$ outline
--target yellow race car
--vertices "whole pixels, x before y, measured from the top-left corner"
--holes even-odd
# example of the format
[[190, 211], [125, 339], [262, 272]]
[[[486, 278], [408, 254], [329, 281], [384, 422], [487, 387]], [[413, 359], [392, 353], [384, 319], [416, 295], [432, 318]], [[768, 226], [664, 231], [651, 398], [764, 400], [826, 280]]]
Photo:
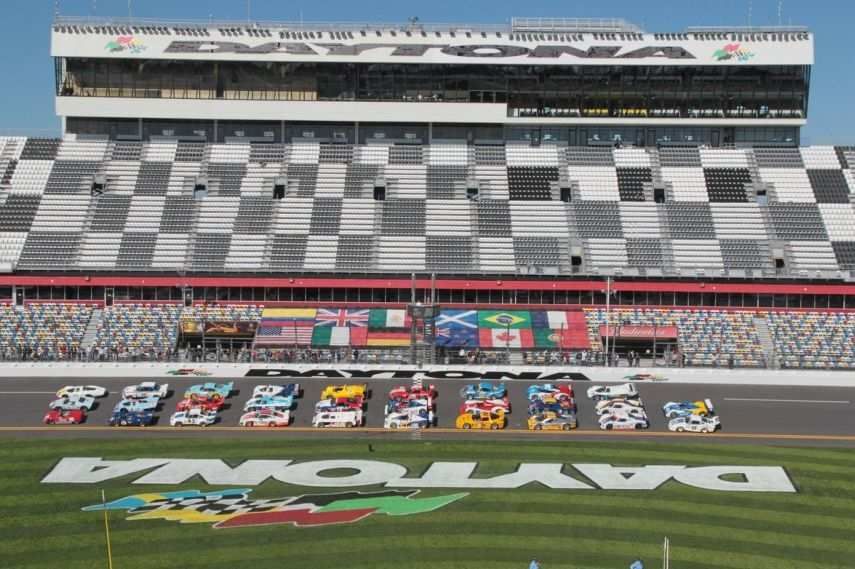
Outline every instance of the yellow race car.
[[324, 388], [320, 397], [321, 400], [347, 398], [345, 399], [363, 398], [363, 399], [367, 397], [367, 385], [363, 384], [359, 385], [355, 384], [346, 384], [342, 385], [329, 385]]
[[499, 413], [495, 414], [488, 411], [473, 411], [465, 413], [459, 415], [456, 420], [456, 428], [468, 430], [471, 429], [486, 429], [493, 430], [504, 429], [506, 425], [506, 418], [504, 413]]

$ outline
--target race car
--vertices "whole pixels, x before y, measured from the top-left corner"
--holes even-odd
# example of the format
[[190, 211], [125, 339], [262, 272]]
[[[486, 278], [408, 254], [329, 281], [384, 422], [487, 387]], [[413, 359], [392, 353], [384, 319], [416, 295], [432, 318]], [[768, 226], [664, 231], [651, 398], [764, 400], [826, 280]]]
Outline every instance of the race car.
[[228, 397], [234, 389], [234, 382], [231, 382], [223, 384], [209, 382], [202, 384], [197, 384], [190, 387], [184, 394], [184, 398], [203, 397], [212, 399], [216, 398], [220, 398], [224, 399]]
[[491, 399], [479, 400], [475, 399], [471, 400], [467, 400], [462, 403], [460, 407], [460, 414], [475, 410], [480, 411], [509, 413], [511, 409], [510, 403], [507, 397], [499, 399]]
[[483, 429], [496, 430], [505, 428], [507, 421], [504, 413], [494, 414], [484, 411], [478, 411], [476, 412], [469, 412], [461, 414], [457, 417], [455, 424], [456, 428], [465, 430], [476, 429]]
[[644, 419], [632, 417], [628, 415], [609, 415], [602, 418], [599, 423], [600, 429], [605, 430], [630, 430], [647, 429], [649, 426], [649, 422], [645, 417]]
[[633, 407], [644, 408], [644, 404], [640, 398], [631, 399], [625, 398], [617, 398], [614, 399], [598, 401], [595, 405], [595, 412], [598, 414], [606, 413], [608, 408], [618, 403], [626, 407]]
[[206, 411], [219, 411], [224, 405], [225, 401], [221, 398], [211, 399], [201, 397], [197, 398], [190, 398], [181, 400], [176, 406], [176, 411], [186, 411], [193, 408], [200, 408]]
[[527, 394], [529, 400], [540, 399], [551, 397], [557, 399], [572, 399], [575, 395], [571, 384], [536, 384], [528, 387]]
[[151, 425], [154, 421], [154, 414], [150, 412], [129, 412], [119, 411], [112, 414], [108, 422], [110, 426], [146, 426]]
[[299, 384], [285, 384], [283, 385], [260, 385], [255, 387], [253, 391], [252, 398], [268, 396], [266, 397], [283, 396], [298, 397], [301, 391]]
[[721, 428], [720, 418], [715, 416], [689, 415], [675, 418], [669, 421], [668, 427], [670, 431], [681, 432], [710, 433]]
[[[616, 400], [612, 401], [603, 401], [597, 404], [595, 408], [595, 413], [600, 416], [612, 414], [625, 413], [625, 414], [639, 411], [643, 413], [645, 412], [643, 405], [637, 405], [632, 402], [634, 400]], [[600, 403], [606, 403], [605, 405], [601, 405]]]
[[293, 405], [293, 397], [289, 396], [259, 396], [249, 399], [244, 406], [244, 410], [248, 411], [250, 407], [261, 407], [281, 409], [290, 409]]
[[315, 406], [315, 412], [328, 412], [336, 410], [357, 410], [362, 411], [365, 405], [364, 400], [360, 397], [355, 398], [344, 398], [328, 399], [317, 402]]
[[438, 395], [434, 385], [430, 385], [426, 387], [414, 387], [398, 386], [389, 391], [389, 399], [426, 399], [432, 402], [433, 399]]
[[428, 399], [408, 399], [403, 400], [391, 400], [387, 402], [384, 412], [387, 414], [394, 412], [405, 412], [411, 410], [423, 409], [427, 411], [432, 411], [433, 409], [432, 401]]
[[659, 374], [643, 373], [638, 373], [629, 375], [623, 377], [624, 380], [631, 381], [664, 381], [668, 379], [666, 377]]
[[351, 428], [361, 426], [363, 418], [361, 410], [346, 410], [344, 411], [338, 411], [320, 412], [315, 414], [312, 420], [312, 426], [321, 428], [330, 427], [340, 427]]
[[588, 398], [597, 401], [621, 398], [637, 398], [639, 394], [634, 384], [628, 383], [626, 384], [602, 386], [595, 386], [588, 389], [587, 394]]
[[194, 368], [179, 368], [181, 369], [171, 370], [167, 372], [169, 375], [182, 376], [209, 376], [212, 374], [206, 370], [202, 369]]
[[194, 408], [187, 411], [182, 411], [174, 413], [170, 418], [170, 426], [200, 426], [204, 427], [214, 424], [218, 418], [216, 412], [209, 412], [198, 408]]
[[75, 409], [67, 410], [53, 409], [44, 416], [43, 421], [46, 424], [51, 425], [55, 424], [59, 425], [76, 424], [82, 423], [86, 418], [86, 411], [83, 409]]
[[529, 417], [527, 424], [529, 430], [559, 430], [568, 431], [577, 427], [577, 421], [575, 413], [573, 413], [563, 416], [554, 413], [548, 412], [546, 413], [533, 415]]
[[285, 427], [289, 425], [291, 420], [290, 411], [287, 410], [281, 411], [267, 409], [263, 410], [248, 412], [241, 416], [239, 420], [239, 425], [243, 427]]
[[168, 384], [159, 384], [155, 382], [145, 382], [127, 387], [122, 390], [122, 397], [126, 399], [135, 398], [142, 398], [154, 396], [160, 398], [165, 398], [168, 393]]
[[393, 412], [386, 415], [384, 422], [384, 428], [392, 429], [405, 428], [426, 428], [430, 426], [434, 423], [434, 416], [432, 412], [425, 408], [411, 408], [401, 412]]
[[474, 399], [482, 400], [502, 398], [506, 396], [506, 388], [504, 384], [494, 384], [486, 382], [482, 382], [477, 384], [471, 384], [464, 386], [460, 393], [461, 398], [469, 400]]
[[68, 410], [83, 409], [90, 411], [95, 404], [95, 400], [93, 397], [84, 395], [75, 395], [71, 396], [63, 397], [53, 401], [49, 405], [50, 409]]
[[76, 395], [83, 395], [95, 398], [103, 397], [107, 395], [107, 390], [103, 387], [91, 385], [73, 385], [69, 386], [65, 386], [58, 390], [55, 397], [61, 398]]
[[354, 398], [367, 398], [367, 385], [363, 384], [345, 384], [341, 385], [328, 385], [321, 391], [320, 399]]
[[710, 399], [694, 401], [670, 402], [666, 403], [663, 407], [663, 412], [668, 419], [693, 415], [710, 416], [714, 414], [714, 407]]
[[152, 411], [156, 410], [160, 402], [157, 397], [147, 397], [149, 398], [129, 399], [123, 399], [116, 404], [113, 411], [139, 412]]
[[529, 404], [528, 413], [530, 415], [535, 415], [550, 412], [562, 416], [567, 416], [575, 413], [576, 409], [574, 405], [567, 401], [546, 401], [534, 400]]
[[599, 416], [599, 422], [604, 422], [613, 417], [628, 417], [639, 420], [649, 421], [648, 417], [644, 409], [631, 407], [629, 408], [619, 408], [611, 409], [610, 413]]

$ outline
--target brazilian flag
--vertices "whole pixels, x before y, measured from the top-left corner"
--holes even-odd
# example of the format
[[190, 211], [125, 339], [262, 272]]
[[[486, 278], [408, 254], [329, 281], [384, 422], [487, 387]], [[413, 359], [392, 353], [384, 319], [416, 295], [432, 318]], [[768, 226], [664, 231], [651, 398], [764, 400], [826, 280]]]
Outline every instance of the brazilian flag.
[[494, 329], [503, 329], [507, 328], [514, 329], [522, 329], [531, 327], [531, 315], [529, 311], [483, 311], [478, 311], [478, 324], [479, 328]]

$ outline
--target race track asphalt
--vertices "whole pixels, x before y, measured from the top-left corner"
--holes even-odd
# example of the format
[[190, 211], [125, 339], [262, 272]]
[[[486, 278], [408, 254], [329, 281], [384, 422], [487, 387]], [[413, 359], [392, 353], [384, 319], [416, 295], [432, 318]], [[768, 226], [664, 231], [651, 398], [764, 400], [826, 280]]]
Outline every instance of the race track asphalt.
[[[73, 436], [162, 436], [245, 436], [249, 435], [306, 437], [329, 436], [333, 430], [341, 436], [375, 439], [388, 437], [437, 438], [481, 437], [602, 439], [605, 435], [674, 441], [698, 440], [790, 444], [813, 444], [855, 446], [855, 388], [833, 387], [776, 387], [745, 385], [702, 385], [636, 382], [651, 421], [650, 430], [641, 432], [614, 433], [599, 431], [593, 404], [585, 395], [586, 390], [597, 382], [573, 382], [578, 409], [578, 430], [570, 432], [530, 432], [526, 430], [526, 390], [532, 381], [506, 381], [512, 407], [507, 430], [496, 432], [466, 432], [454, 430], [454, 422], [462, 400], [459, 393], [467, 380], [439, 380], [434, 382], [439, 394], [436, 401], [437, 428], [420, 433], [382, 430], [384, 401], [390, 388], [407, 383], [400, 380], [374, 379], [367, 381], [372, 396], [367, 403], [365, 429], [311, 429], [312, 410], [322, 388], [332, 381], [321, 379], [299, 379], [304, 391], [293, 412], [292, 426], [284, 429], [242, 429], [237, 426], [244, 402], [251, 396], [254, 386], [272, 381], [258, 378], [235, 378], [236, 390], [229, 399], [215, 426], [206, 428], [174, 428], [169, 426], [169, 417], [187, 387], [207, 380], [199, 377], [173, 377], [168, 379], [171, 395], [164, 400], [157, 414], [158, 421], [154, 428], [108, 428], [107, 423], [112, 407], [119, 401], [121, 389], [136, 382], [126, 379], [79, 381], [70, 382], [61, 378], [25, 379], [4, 379], [0, 385], [0, 434], [21, 437], [52, 435]], [[108, 396], [100, 400], [83, 425], [66, 427], [42, 425], [42, 419], [57, 390], [68, 383], [92, 383], [108, 388]], [[661, 408], [668, 401], [706, 399], [712, 399], [722, 423], [722, 430], [715, 435], [669, 434]], [[278, 378], [274, 382], [287, 383], [293, 380]]]

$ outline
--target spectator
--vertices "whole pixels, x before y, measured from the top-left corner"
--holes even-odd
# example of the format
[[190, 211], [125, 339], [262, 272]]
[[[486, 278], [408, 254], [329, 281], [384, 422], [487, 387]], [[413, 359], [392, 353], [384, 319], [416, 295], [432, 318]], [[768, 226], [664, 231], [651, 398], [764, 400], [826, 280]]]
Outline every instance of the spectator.
[[540, 569], [540, 565], [536, 559], [532, 559], [529, 566], [529, 569]]

